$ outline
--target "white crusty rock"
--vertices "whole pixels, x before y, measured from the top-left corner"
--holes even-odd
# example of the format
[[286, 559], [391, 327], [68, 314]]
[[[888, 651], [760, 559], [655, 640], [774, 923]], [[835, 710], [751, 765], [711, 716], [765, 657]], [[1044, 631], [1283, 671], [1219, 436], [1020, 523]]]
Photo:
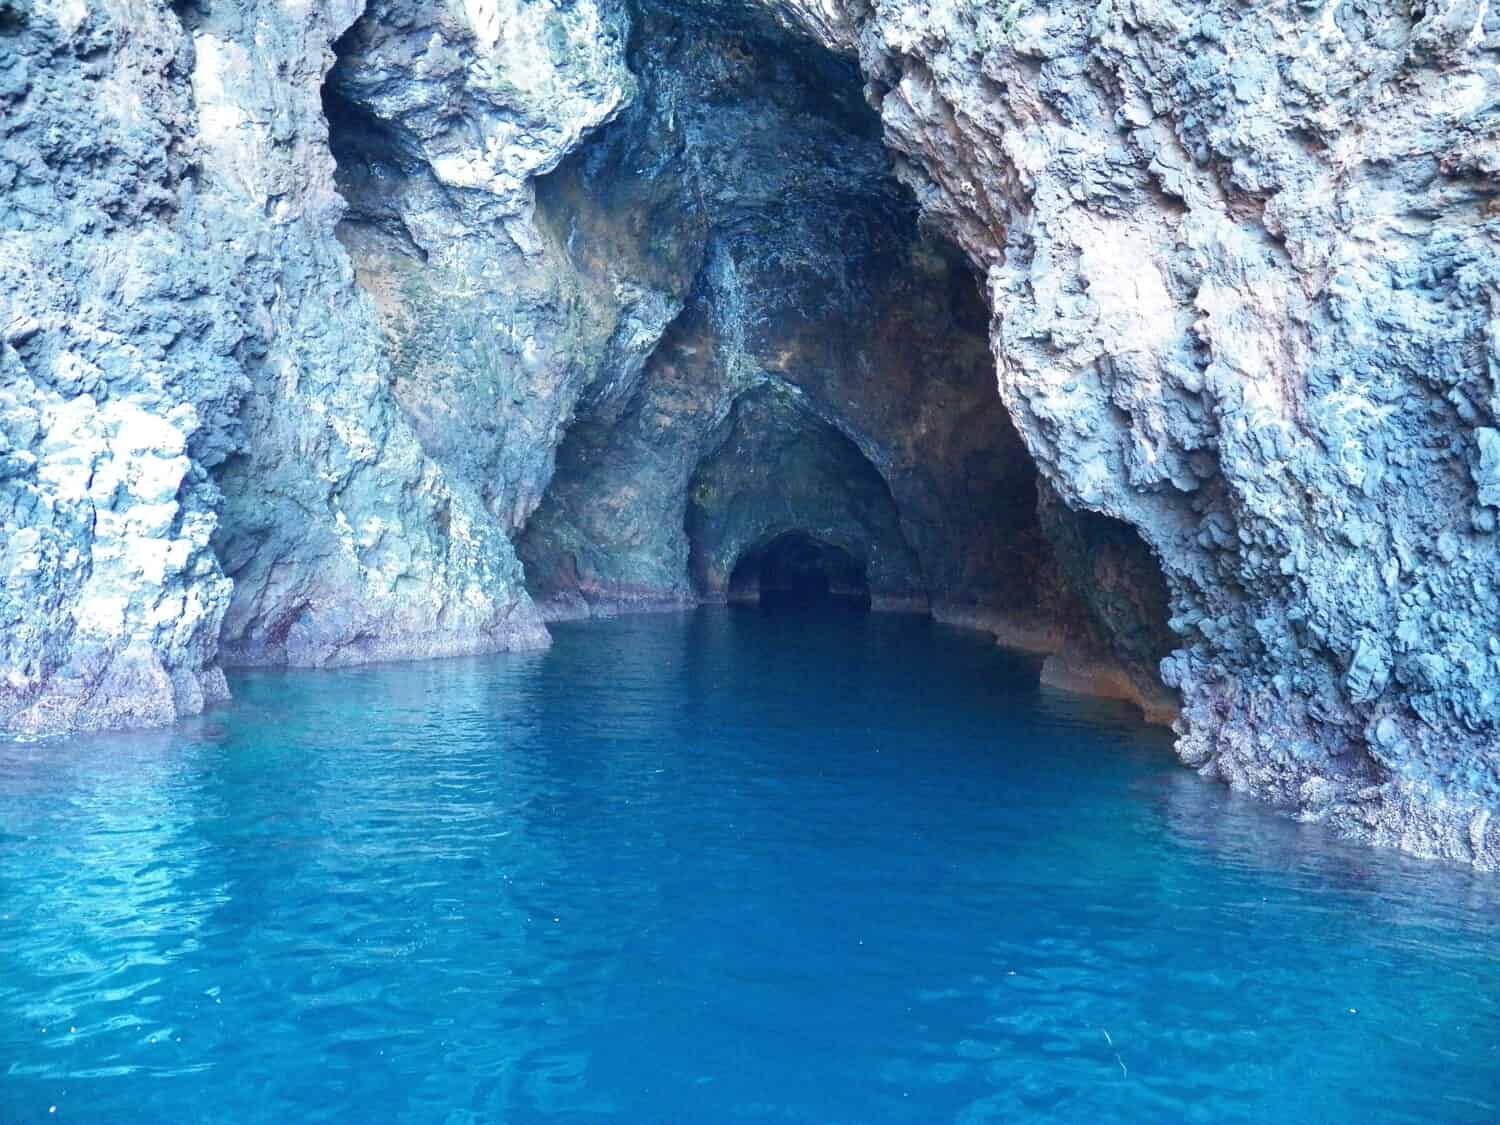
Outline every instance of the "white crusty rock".
[[[5, 3], [0, 3], [0, 728], [24, 734], [166, 722], [225, 694], [213, 653], [231, 589], [210, 547], [219, 495], [208, 474], [231, 448], [230, 419], [247, 382], [235, 357], [247, 334], [192, 186], [194, 114], [187, 81], [193, 55], [176, 16], [163, 6]], [[119, 35], [116, 21], [128, 18], [129, 35]]]

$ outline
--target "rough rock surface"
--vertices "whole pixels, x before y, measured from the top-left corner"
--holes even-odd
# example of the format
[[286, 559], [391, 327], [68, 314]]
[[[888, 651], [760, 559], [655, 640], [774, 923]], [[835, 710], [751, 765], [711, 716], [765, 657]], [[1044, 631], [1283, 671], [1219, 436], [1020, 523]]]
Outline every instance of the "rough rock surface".
[[777, 12], [860, 59], [890, 144], [924, 207], [987, 271], [1002, 395], [1042, 472], [1068, 504], [1119, 518], [1136, 527], [1160, 561], [1171, 589], [1178, 648], [1163, 670], [1184, 696], [1178, 752], [1203, 771], [1363, 838], [1495, 866], [1500, 855], [1500, 552], [1496, 551], [1497, 329], [1500, 9], [1479, 0], [1255, 4], [1114, 0], [1054, 3], [923, 0], [863, 5], [782, 0]]
[[195, 191], [194, 111], [189, 84], [194, 53], [174, 14], [165, 7], [4, 1], [0, 6], [0, 728], [24, 733], [164, 722], [225, 694], [224, 682], [212, 659], [230, 588], [209, 545], [220, 496], [208, 473], [233, 447], [229, 421], [247, 384], [239, 362], [249, 335], [229, 283], [234, 266], [213, 248], [214, 210]]
[[[539, 206], [583, 271], [624, 260], [665, 291], [684, 292], [683, 308], [644, 367], [620, 371], [584, 401], [559, 453], [558, 474], [519, 543], [532, 589], [555, 614], [683, 603], [721, 595], [737, 549], [754, 549], [716, 523], [712, 542], [693, 541], [708, 526], [689, 498], [699, 466], [713, 461], [718, 479], [764, 477], [769, 449], [759, 441], [728, 441], [742, 397], [801, 406], [783, 417], [825, 448], [808, 456], [831, 464], [851, 444], [894, 500], [901, 540], [866, 539], [855, 553], [893, 560], [879, 579], [896, 600], [925, 599], [952, 616], [1035, 613], [1054, 593], [1037, 582], [1045, 549], [1035, 510], [1034, 470], [995, 395], [985, 307], [967, 266], [953, 250], [919, 231], [912, 199], [893, 178], [855, 68], [739, 8], [651, 5], [640, 11], [629, 62], [640, 78], [640, 97], [540, 185]], [[776, 481], [738, 495], [740, 531], [786, 519]], [[854, 486], [823, 493], [818, 518], [836, 523], [833, 506], [867, 507]], [[897, 579], [898, 557], [914, 553], [921, 577]]]
[[797, 533], [841, 551], [863, 577], [873, 601], [882, 608], [926, 608], [927, 598], [920, 562], [902, 534], [899, 511], [884, 480], [854, 444], [811, 411], [792, 389], [767, 383], [738, 397], [724, 422], [715, 453], [699, 465], [690, 483], [685, 530], [690, 547], [688, 571], [696, 591], [715, 601], [743, 593], [731, 588], [737, 565], [755, 558], [782, 537]]
[[[349, 258], [333, 234], [344, 205], [335, 188], [320, 90], [334, 57], [330, 45], [360, 13], [358, 3], [303, 8], [270, 3], [188, 12], [196, 55], [193, 86], [200, 126], [205, 185], [239, 216], [250, 211], [239, 282], [249, 289], [266, 343], [247, 368], [253, 387], [241, 410], [244, 444], [218, 473], [226, 502], [214, 546], [236, 589], [221, 635], [226, 660], [311, 665], [397, 657], [441, 655], [545, 643], [545, 633], [521, 587], [520, 567], [502, 526], [487, 511], [473, 482], [452, 474], [426, 454], [392, 393], [389, 365], [371, 299], [355, 285]], [[475, 3], [466, 10], [469, 20], [499, 18], [495, 4]]]
[[[355, 286], [348, 256], [333, 236], [344, 205], [335, 189], [320, 95], [334, 40], [360, 14], [360, 5], [217, 4], [7, 0], [0, 8], [0, 318], [5, 342], [0, 350], [0, 726], [20, 733], [165, 722], [224, 694], [217, 653], [239, 660], [312, 664], [546, 643], [508, 538], [473, 484], [428, 457], [391, 391], [391, 371], [371, 300]], [[490, 27], [507, 14], [492, 3], [470, 4], [465, 18]]]
[[[5, 726], [26, 732], [165, 721], [223, 694], [223, 662], [315, 665], [545, 643], [510, 540], [523, 531], [533, 584], [554, 602], [673, 604], [722, 595], [735, 562], [784, 530], [818, 530], [852, 549], [884, 604], [920, 605], [1050, 648], [1087, 633], [1087, 604], [1061, 588], [1035, 508], [1035, 472], [993, 391], [984, 302], [955, 251], [917, 230], [913, 201], [892, 177], [856, 68], [741, 5], [554, 5], [543, 0], [359, 0], [313, 7], [186, 0], [134, 22], [135, 7], [110, 0], [53, 5], [7, 0], [6, 143], [15, 169], [7, 202], [6, 427]], [[558, 445], [566, 472], [550, 491]]]
[[337, 45], [339, 59], [325, 89], [340, 190], [351, 206], [338, 228], [364, 287], [373, 296], [390, 349], [396, 394], [426, 450], [458, 478], [476, 484], [490, 513], [510, 532], [525, 524], [551, 477], [553, 455], [580, 396], [600, 373], [640, 368], [681, 299], [618, 267], [601, 278], [575, 269], [551, 229], [534, 221], [534, 180], [549, 171], [586, 133], [612, 118], [634, 95], [635, 80], [623, 63], [624, 11], [587, 4], [509, 3], [476, 20], [473, 13], [415, 0], [376, 0]]
[[1063, 586], [1082, 600], [1088, 612], [1073, 615], [1071, 631], [1052, 646], [1041, 673], [1043, 683], [1085, 694], [1116, 698], [1139, 704], [1150, 721], [1169, 724], [1179, 717], [1180, 700], [1161, 680], [1160, 669], [1175, 647], [1176, 639], [1169, 627], [1170, 595], [1157, 562], [1140, 536], [1127, 523], [1089, 511], [1070, 509], [1044, 480], [1039, 486], [1038, 507], [1042, 527]]

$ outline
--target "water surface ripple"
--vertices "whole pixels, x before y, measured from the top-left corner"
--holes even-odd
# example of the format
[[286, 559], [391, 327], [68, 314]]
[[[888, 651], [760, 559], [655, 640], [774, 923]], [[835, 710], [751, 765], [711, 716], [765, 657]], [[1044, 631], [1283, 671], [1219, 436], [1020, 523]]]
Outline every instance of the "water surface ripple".
[[1500, 885], [1494, 877], [1344, 845], [1197, 779], [1126, 709], [1038, 691], [1034, 667], [961, 632], [898, 617], [709, 611], [562, 626], [549, 653], [235, 679], [235, 704], [167, 732], [0, 746], [0, 1122], [882, 1122], [1494, 1122], [1500, 1119]]

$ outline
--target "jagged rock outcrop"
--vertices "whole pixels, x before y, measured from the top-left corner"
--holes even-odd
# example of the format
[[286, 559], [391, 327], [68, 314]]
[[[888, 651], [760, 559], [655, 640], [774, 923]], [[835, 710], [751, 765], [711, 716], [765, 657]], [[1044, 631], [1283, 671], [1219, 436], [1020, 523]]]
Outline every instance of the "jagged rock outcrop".
[[316, 665], [395, 657], [438, 655], [544, 643], [546, 636], [520, 588], [520, 569], [503, 530], [485, 511], [471, 483], [454, 476], [426, 456], [390, 391], [389, 369], [369, 297], [356, 287], [348, 257], [333, 236], [344, 205], [335, 187], [319, 90], [333, 59], [330, 44], [360, 14], [357, 2], [297, 10], [270, 3], [184, 9], [195, 53], [192, 87], [201, 153], [200, 193], [220, 202], [224, 222], [243, 229], [236, 281], [263, 337], [262, 350], [245, 365], [252, 385], [240, 412], [242, 443], [217, 475], [226, 497], [214, 548], [236, 587], [221, 633], [224, 656], [232, 662]]
[[1500, 593], [1495, 533], [1497, 197], [1500, 12], [1487, 2], [1270, 4], [1152, 2], [807, 4], [786, 0], [778, 13], [860, 58], [889, 143], [925, 210], [987, 271], [1002, 395], [1042, 472], [1068, 504], [1119, 518], [1140, 530], [1169, 581], [1179, 647], [1163, 669], [1185, 698], [1178, 752], [1203, 771], [1365, 838], [1490, 865], [1500, 864]]
[[[164, 722], [224, 693], [218, 659], [306, 664], [471, 651], [546, 643], [509, 540], [476, 484], [428, 456], [392, 392], [390, 363], [370, 298], [356, 286], [348, 256], [333, 236], [345, 205], [335, 189], [320, 94], [335, 40], [362, 11], [358, 2], [290, 8], [274, 3], [139, 5], [100, 0], [59, 5], [10, 0], [0, 10], [3, 167], [0, 432], [4, 434], [0, 557], [0, 727], [25, 732]], [[589, 106], [545, 142], [561, 149], [610, 110]], [[487, 29], [510, 21], [503, 3], [473, 3], [463, 18]]]
[[459, 479], [476, 485], [488, 509], [509, 533], [524, 526], [551, 477], [554, 453], [580, 396], [603, 371], [618, 379], [639, 368], [680, 306], [681, 293], [652, 286], [652, 277], [616, 261], [598, 274], [573, 268], [560, 233], [535, 220], [535, 183], [591, 130], [608, 121], [635, 95], [635, 79], [624, 64], [625, 16], [622, 8], [518, 2], [493, 8], [485, 19], [420, 0], [376, 0], [337, 44], [338, 60], [325, 89], [340, 190], [350, 205], [338, 229], [364, 288], [372, 295], [389, 347], [396, 398], [410, 418], [425, 450]]

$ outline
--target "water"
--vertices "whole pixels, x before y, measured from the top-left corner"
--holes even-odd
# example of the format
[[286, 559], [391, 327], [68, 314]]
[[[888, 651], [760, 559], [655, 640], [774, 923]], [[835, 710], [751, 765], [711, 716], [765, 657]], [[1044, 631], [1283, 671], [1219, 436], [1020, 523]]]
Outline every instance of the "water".
[[563, 626], [550, 653], [236, 679], [236, 704], [166, 733], [0, 747], [0, 1120], [8, 1122], [735, 1122], [1493, 1122], [1500, 1118], [1500, 879], [1340, 844], [1231, 795], [1173, 764], [1164, 739], [1119, 708], [1037, 691], [1034, 668], [966, 634], [903, 618], [719, 611]]

